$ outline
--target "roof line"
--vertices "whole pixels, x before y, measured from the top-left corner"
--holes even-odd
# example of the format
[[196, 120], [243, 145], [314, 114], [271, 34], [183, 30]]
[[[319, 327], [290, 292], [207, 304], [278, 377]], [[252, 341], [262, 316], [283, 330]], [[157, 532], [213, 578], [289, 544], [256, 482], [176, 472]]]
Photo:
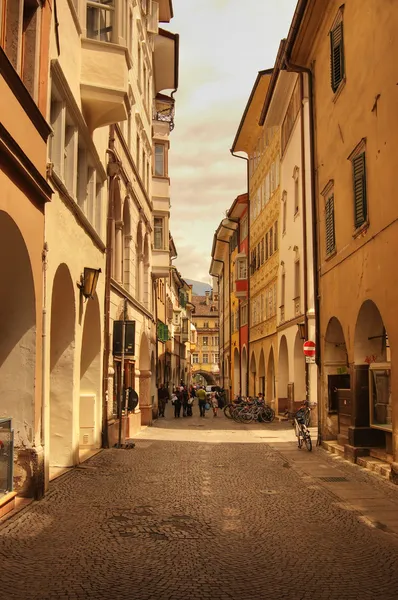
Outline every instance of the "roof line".
[[246, 106], [243, 114], [236, 134], [230, 152], [234, 152], [235, 147], [240, 134], [249, 109], [257, 88], [262, 76], [267, 75], [272, 75], [273, 69], [267, 69], [259, 71], [258, 73]]

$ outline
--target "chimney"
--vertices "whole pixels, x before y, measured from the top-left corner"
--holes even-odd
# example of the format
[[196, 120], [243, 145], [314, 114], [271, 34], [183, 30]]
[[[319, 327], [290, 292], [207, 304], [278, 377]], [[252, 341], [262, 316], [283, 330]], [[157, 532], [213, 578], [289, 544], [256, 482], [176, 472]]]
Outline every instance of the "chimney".
[[211, 291], [206, 291], [205, 294], [206, 299], [205, 301], [207, 306], [209, 306], [210, 292]]

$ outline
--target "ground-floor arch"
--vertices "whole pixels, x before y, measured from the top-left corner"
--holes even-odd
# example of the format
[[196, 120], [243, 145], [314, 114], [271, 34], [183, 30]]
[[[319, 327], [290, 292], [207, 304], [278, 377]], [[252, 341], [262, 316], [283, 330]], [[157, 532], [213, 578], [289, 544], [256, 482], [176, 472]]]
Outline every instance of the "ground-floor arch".
[[275, 364], [273, 347], [272, 346], [268, 358], [267, 373], [266, 400], [269, 405], [274, 405], [276, 392], [275, 387]]
[[296, 403], [300, 403], [306, 400], [306, 367], [305, 358], [303, 350], [303, 341], [298, 331], [297, 332], [295, 337], [294, 348], [294, 358], [293, 356], [294, 364], [294, 400]]
[[241, 365], [241, 393], [243, 397], [247, 396], [247, 350], [245, 345], [242, 350]]
[[[7, 213], [0, 211], [0, 379], [1, 393], [0, 418], [11, 418], [14, 431], [14, 441], [17, 457], [20, 451], [40, 443], [40, 439], [35, 439], [35, 380], [36, 358], [36, 314], [34, 281], [29, 253], [22, 235], [17, 225]], [[16, 489], [31, 496], [32, 492], [28, 488], [32, 482], [32, 473], [25, 472], [23, 475], [18, 461], [15, 474], [18, 478]]]
[[98, 297], [96, 294], [93, 299], [89, 299], [86, 304], [81, 350], [80, 371], [80, 392], [79, 415], [79, 444], [80, 448], [92, 448], [99, 447], [101, 442], [100, 434], [101, 432], [101, 376], [102, 372], [101, 333], [101, 323], [100, 310]]
[[289, 374], [289, 366], [288, 347], [287, 340], [285, 334], [281, 338], [279, 346], [278, 363], [278, 412], [281, 413], [288, 409], [288, 396]]
[[233, 396], [239, 395], [241, 393], [240, 376], [240, 357], [238, 348], [235, 347], [233, 357]]
[[255, 396], [256, 394], [256, 373], [257, 369], [256, 364], [256, 359], [254, 351], [253, 351], [251, 355], [250, 362], [250, 375], [249, 390], [249, 394], [251, 391], [251, 395]]
[[74, 433], [74, 425], [78, 418], [74, 409], [74, 394], [75, 390], [74, 379], [75, 353], [75, 297], [73, 281], [68, 268], [66, 264], [61, 264], [56, 271], [53, 281], [51, 303], [50, 354], [50, 429], [49, 452], [50, 466], [59, 467], [73, 466], [78, 460], [78, 440]]
[[258, 389], [257, 393], [261, 393], [265, 396], [265, 380], [266, 382], [265, 373], [266, 373], [265, 368], [265, 360], [263, 347], [260, 352], [259, 362], [258, 367]]

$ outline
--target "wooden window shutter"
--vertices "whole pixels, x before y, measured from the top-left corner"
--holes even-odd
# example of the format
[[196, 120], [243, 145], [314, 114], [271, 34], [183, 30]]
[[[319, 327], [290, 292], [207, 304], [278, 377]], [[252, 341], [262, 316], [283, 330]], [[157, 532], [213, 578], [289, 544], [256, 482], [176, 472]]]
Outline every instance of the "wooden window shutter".
[[357, 156], [352, 160], [353, 170], [354, 201], [354, 214], [355, 228], [360, 227], [367, 219], [367, 209], [366, 186], [366, 170], [365, 153], [363, 152]]
[[335, 249], [335, 232], [334, 209], [334, 197], [333, 195], [328, 198], [326, 202], [325, 210], [326, 240], [326, 255], [331, 254]]
[[335, 93], [344, 77], [344, 57], [343, 34], [343, 23], [341, 22], [330, 32], [331, 52], [331, 86], [333, 91]]

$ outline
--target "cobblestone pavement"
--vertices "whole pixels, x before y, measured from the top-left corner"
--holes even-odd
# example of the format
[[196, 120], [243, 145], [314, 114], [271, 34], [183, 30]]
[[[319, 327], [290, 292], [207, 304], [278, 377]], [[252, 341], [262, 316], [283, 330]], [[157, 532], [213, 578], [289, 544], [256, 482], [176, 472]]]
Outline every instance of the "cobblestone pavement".
[[[349, 500], [360, 495], [382, 505], [389, 502], [394, 510], [398, 505], [398, 490], [380, 479], [365, 480], [357, 467], [346, 470], [347, 492], [336, 492], [333, 485], [343, 488], [345, 483], [320, 482], [320, 474], [343, 474], [322, 450], [300, 451], [288, 439], [292, 432], [287, 424], [240, 426], [220, 417], [213, 419], [208, 415], [206, 419], [163, 419], [137, 436], [135, 450], [106, 450], [53, 482], [46, 497], [0, 526], [0, 577], [2, 596], [5, 600], [89, 599], [102, 600], [260, 600], [264, 599], [315, 600], [396, 600], [398, 596], [398, 538], [393, 529], [376, 527], [355, 510]], [[190, 441], [175, 440], [177, 433], [182, 438]], [[398, 522], [398, 511], [391, 510]]]

